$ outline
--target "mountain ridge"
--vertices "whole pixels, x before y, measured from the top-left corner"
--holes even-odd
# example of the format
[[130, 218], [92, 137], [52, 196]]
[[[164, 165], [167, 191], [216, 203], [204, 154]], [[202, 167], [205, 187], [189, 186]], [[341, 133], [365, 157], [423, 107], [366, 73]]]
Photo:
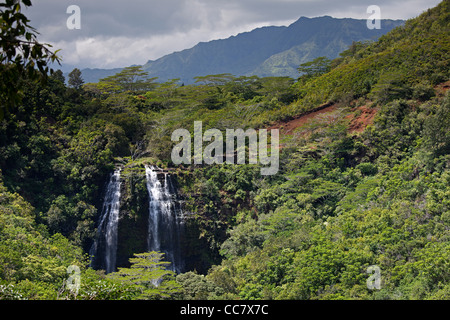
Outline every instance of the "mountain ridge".
[[[156, 77], [162, 82], [172, 79], [179, 78], [181, 82], [189, 84], [194, 82], [194, 77], [212, 74], [228, 73], [238, 76], [286, 76], [295, 78], [298, 74], [296, 69], [299, 64], [310, 61], [319, 56], [325, 56], [333, 60], [354, 41], [376, 40], [394, 28], [403, 24], [404, 20], [382, 20], [381, 24], [382, 28], [369, 30], [366, 24], [366, 20], [349, 18], [336, 18], [325, 16], [310, 18], [303, 16], [288, 26], [265, 26], [237, 34], [224, 39], [218, 39], [205, 42], [200, 42], [193, 47], [171, 53], [155, 60], [149, 60], [143, 65], [143, 69], [148, 72], [150, 77]], [[100, 79], [117, 73], [120, 68], [113, 69], [82, 69], [84, 82], [96, 82]]]

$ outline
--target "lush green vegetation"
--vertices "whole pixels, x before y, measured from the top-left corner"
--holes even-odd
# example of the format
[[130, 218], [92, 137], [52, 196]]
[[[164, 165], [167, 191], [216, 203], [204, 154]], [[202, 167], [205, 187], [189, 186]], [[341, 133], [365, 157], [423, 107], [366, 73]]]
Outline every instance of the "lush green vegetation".
[[[237, 77], [227, 74], [198, 77], [195, 85], [180, 85], [176, 79], [161, 84], [138, 67], [130, 67], [95, 84], [84, 84], [77, 71], [72, 72], [67, 87], [61, 71], [54, 72], [43, 81], [23, 74], [14, 74], [22, 91], [12, 99], [0, 95], [5, 116], [0, 125], [0, 299], [404, 299], [450, 299], [450, 97], [440, 84], [449, 80], [450, 1], [443, 1], [440, 5], [394, 30], [374, 43], [355, 43], [336, 60], [319, 59], [301, 66], [298, 80], [276, 77]], [[127, 164], [128, 168], [146, 161], [171, 169], [177, 180], [191, 223], [195, 225], [209, 255], [209, 270], [202, 275], [194, 271], [176, 275], [166, 270], [160, 253], [137, 253], [130, 261], [130, 267], [108, 275], [90, 268], [87, 253], [94, 238], [104, 184], [116, 164]], [[318, 118], [289, 135], [283, 136], [279, 174], [261, 177], [258, 165], [174, 166], [170, 158], [172, 148], [171, 133], [179, 127], [193, 132], [193, 121], [203, 121], [203, 128], [265, 128], [277, 121], [285, 121], [328, 102], [333, 103], [339, 111], [336, 116]], [[374, 122], [361, 133], [351, 131], [346, 116], [362, 105], [378, 110]], [[76, 293], [69, 289], [67, 267], [77, 265], [81, 270], [81, 287]], [[379, 266], [382, 279], [380, 291], [367, 288], [368, 266]], [[14, 63], [2, 61], [1, 72]]]

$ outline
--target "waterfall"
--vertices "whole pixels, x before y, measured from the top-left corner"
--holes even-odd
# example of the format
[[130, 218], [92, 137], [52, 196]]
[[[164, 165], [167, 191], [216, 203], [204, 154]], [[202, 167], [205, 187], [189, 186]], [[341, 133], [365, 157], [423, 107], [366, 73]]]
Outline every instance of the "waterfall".
[[97, 233], [97, 237], [90, 251], [91, 259], [91, 265], [103, 269], [108, 273], [114, 272], [116, 268], [117, 245], [118, 239], [119, 205], [120, 207], [120, 191], [121, 183], [120, 176], [121, 170], [117, 168], [111, 176], [106, 189], [100, 221]]
[[184, 264], [181, 255], [181, 248], [180, 243], [182, 238], [183, 228], [183, 224], [182, 213], [180, 205], [176, 198], [176, 193], [170, 175], [156, 167], [145, 165], [146, 175], [146, 181], [149, 198], [148, 236], [147, 241], [148, 251], [157, 251], [165, 253], [165, 260], [171, 262], [169, 269], [178, 273], [183, 272]]

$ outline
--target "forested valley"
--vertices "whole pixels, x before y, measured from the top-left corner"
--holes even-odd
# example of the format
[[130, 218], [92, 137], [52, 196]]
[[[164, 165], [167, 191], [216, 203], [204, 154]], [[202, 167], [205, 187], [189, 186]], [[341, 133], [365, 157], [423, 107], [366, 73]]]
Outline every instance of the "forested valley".
[[[176, 79], [161, 83], [137, 66], [129, 67], [96, 83], [84, 83], [77, 68], [66, 79], [58, 69], [43, 79], [36, 78], [30, 68], [37, 68], [47, 74], [45, 66], [37, 64], [16, 69], [2, 53], [0, 95], [0, 299], [54, 300], [59, 299], [97, 300], [262, 299], [330, 300], [335, 299], [450, 299], [450, 1], [446, 0], [373, 42], [355, 42], [335, 60], [319, 58], [299, 66], [299, 77], [240, 77], [224, 74], [197, 77], [195, 84], [184, 85]], [[204, 130], [214, 128], [224, 132], [228, 128], [280, 129], [280, 157], [278, 174], [262, 177], [259, 164], [174, 165], [170, 156], [174, 145], [170, 134], [183, 127], [193, 134], [195, 121], [202, 121]], [[163, 253], [144, 250], [141, 222], [148, 219], [148, 196], [145, 177], [150, 164], [170, 176], [176, 188], [185, 221], [184, 253], [186, 268], [181, 272], [171, 271]], [[118, 269], [109, 273], [91, 266], [90, 250], [96, 238], [108, 181], [119, 167], [122, 180], [119, 225]], [[77, 266], [80, 271], [79, 289], [75, 291], [67, 284], [69, 266]], [[377, 268], [382, 281], [375, 288], [368, 286], [373, 265]], [[12, 44], [2, 39], [2, 48]]]

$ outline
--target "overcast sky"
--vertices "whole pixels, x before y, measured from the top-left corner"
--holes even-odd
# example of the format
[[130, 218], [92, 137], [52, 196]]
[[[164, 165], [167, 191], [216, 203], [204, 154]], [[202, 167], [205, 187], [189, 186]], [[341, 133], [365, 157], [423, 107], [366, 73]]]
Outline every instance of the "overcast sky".
[[[241, 32], [250, 31], [258, 27], [272, 25], [289, 25], [301, 16], [314, 17], [327, 15], [340, 18], [344, 17], [366, 19], [371, 15], [366, 12], [369, 5], [379, 5], [382, 19], [407, 19], [417, 16], [427, 9], [436, 6], [441, 0], [297, 0], [76, 0], [32, 0], [33, 6], [23, 11], [31, 21], [31, 25], [40, 33], [39, 40], [52, 44], [55, 49], [62, 49], [60, 53], [65, 64], [80, 68], [91, 67], [106, 68], [123, 67], [135, 64], [144, 64], [150, 59], [154, 60], [172, 52], [189, 48], [202, 41], [225, 38]], [[66, 12], [69, 5], [77, 5], [81, 12], [81, 29], [67, 29], [67, 20], [72, 16]]]

